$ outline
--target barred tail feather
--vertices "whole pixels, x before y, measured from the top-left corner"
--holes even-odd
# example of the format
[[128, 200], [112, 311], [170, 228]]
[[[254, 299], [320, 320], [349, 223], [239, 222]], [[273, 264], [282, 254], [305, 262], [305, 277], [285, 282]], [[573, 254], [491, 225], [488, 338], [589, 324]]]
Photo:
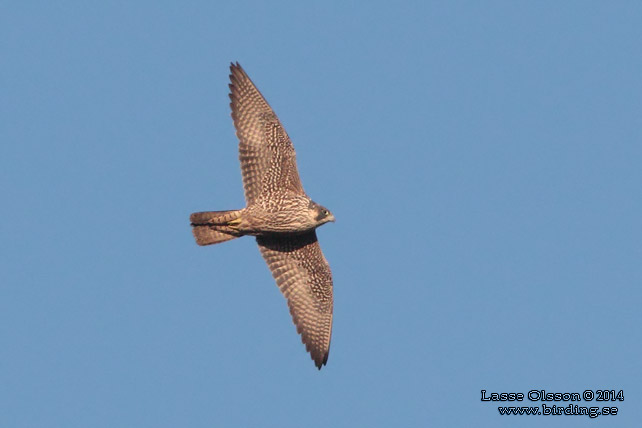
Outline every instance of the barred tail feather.
[[230, 211], [220, 211], [200, 212], [191, 214], [190, 219], [193, 230], [193, 234], [196, 240], [197, 244], [202, 246], [215, 244], [227, 241], [244, 235], [229, 224], [233, 224], [241, 218], [242, 214], [242, 210], [232, 210]]
[[215, 229], [215, 226], [193, 226], [193, 234], [195, 238], [198, 245], [202, 246], [215, 244], [223, 242], [234, 239], [242, 235], [239, 234], [232, 234], [219, 231]]

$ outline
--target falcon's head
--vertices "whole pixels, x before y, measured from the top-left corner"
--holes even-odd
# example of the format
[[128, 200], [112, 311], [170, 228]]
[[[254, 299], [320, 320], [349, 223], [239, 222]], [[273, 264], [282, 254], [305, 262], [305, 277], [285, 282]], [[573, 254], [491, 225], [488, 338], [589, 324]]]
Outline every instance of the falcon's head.
[[335, 219], [332, 213], [326, 208], [312, 201], [311, 201], [309, 206], [310, 210], [310, 214], [314, 217], [317, 227], [328, 222], [334, 222]]

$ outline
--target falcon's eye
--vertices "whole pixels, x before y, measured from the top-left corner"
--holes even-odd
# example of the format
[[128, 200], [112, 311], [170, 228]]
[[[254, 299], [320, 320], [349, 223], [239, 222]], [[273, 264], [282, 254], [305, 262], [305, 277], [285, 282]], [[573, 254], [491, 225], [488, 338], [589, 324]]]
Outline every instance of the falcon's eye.
[[330, 214], [329, 213], [328, 211], [324, 209], [323, 211], [322, 209], [322, 213], [326, 216]]

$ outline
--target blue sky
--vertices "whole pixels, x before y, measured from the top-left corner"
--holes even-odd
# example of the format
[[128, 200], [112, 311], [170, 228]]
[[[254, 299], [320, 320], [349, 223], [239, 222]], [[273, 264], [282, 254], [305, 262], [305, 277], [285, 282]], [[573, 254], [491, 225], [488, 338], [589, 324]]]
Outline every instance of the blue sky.
[[[210, 427], [214, 426], [337, 427], [369, 426], [536, 427], [633, 426], [641, 420], [642, 300], [642, 131], [642, 6], [636, 2], [186, 2], [113, 2], [11, 2], [1, 13], [0, 228], [0, 418], [6, 427]], [[332, 210], [338, 221], [317, 231], [336, 281], [333, 339], [328, 366], [318, 372], [297, 337], [285, 304], [251, 237], [201, 249], [192, 241], [188, 219], [191, 211], [237, 209], [244, 204], [234, 131], [228, 107], [228, 64], [239, 60], [276, 111], [296, 146], [301, 177], [309, 196]], [[500, 416], [496, 404], [480, 402], [482, 388], [490, 392], [624, 390], [624, 401], [577, 404], [618, 406], [618, 416], [524, 416]]]

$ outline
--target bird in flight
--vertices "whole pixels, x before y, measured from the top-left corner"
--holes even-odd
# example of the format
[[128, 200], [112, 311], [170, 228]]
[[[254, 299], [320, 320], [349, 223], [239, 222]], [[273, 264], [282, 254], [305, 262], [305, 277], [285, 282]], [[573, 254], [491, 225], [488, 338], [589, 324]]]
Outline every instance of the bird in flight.
[[259, 249], [288, 304], [294, 325], [318, 369], [327, 363], [331, 338], [333, 306], [332, 277], [331, 271], [318, 243], [315, 229], [328, 222], [334, 222], [335, 218], [329, 210], [310, 199], [303, 189], [297, 168], [295, 151], [292, 143], [281, 123], [265, 99], [238, 62], [230, 65], [230, 99], [231, 113], [239, 142], [239, 152], [246, 206], [240, 210], [196, 212], [189, 217], [196, 243], [202, 246], [220, 243], [246, 235], [255, 236]]

